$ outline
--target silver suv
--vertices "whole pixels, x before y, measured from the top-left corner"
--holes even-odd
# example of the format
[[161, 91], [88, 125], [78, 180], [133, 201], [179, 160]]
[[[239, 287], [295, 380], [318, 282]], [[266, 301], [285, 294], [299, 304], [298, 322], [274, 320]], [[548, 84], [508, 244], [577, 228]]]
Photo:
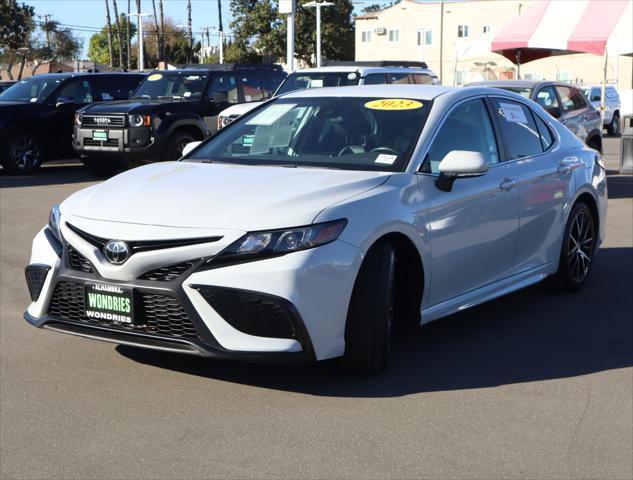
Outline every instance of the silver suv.
[[[610, 135], [616, 135], [620, 133], [620, 117], [621, 103], [619, 94], [614, 86], [607, 85], [605, 91], [605, 108], [603, 120], [603, 125], [607, 130]], [[600, 112], [601, 94], [601, 85], [597, 86], [584, 86], [582, 87], [586, 96], [594, 107]]]

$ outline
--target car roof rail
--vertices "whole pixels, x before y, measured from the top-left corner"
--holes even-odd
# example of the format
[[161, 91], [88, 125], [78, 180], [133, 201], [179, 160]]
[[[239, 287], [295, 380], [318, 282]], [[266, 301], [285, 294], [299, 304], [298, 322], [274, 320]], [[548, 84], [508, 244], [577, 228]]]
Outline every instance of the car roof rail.
[[242, 70], [266, 70], [283, 71], [282, 66], [278, 64], [248, 63], [235, 63], [213, 64], [195, 64], [191, 63], [178, 66], [178, 70], [211, 70], [215, 71], [219, 70], [223, 71]]
[[414, 68], [428, 69], [428, 64], [423, 61], [389, 60], [373, 61], [345, 61], [329, 60], [324, 62], [323, 66], [355, 66], [378, 67], [391, 67]]

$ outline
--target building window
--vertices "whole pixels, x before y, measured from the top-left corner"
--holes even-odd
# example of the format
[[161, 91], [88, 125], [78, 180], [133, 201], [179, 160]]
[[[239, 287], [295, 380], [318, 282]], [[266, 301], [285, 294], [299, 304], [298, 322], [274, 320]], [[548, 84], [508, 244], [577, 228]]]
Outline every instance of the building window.
[[361, 42], [363, 43], [367, 43], [371, 41], [371, 31], [362, 31], [361, 36]]
[[542, 73], [526, 73], [524, 74], [523, 75], [523, 79], [528, 80], [543, 80], [543, 76]]
[[458, 25], [458, 36], [459, 38], [468, 37], [469, 35], [469, 26], [467, 25]]
[[389, 30], [389, 41], [392, 42], [398, 42], [399, 40], [399, 30]]
[[571, 81], [571, 73], [568, 71], [560, 71], [556, 73], [556, 81], [570, 83]]
[[455, 80], [455, 85], [460, 86], [461, 86], [468, 82], [468, 71], [466, 70], [456, 70], [455, 75], [456, 73]]
[[483, 28], [483, 32], [484, 34], [487, 33], [491, 32], [491, 26], [489, 25], [484, 25]]
[[418, 46], [427, 45], [432, 45], [433, 43], [433, 31], [430, 29], [419, 29], [417, 32], [417, 44]]

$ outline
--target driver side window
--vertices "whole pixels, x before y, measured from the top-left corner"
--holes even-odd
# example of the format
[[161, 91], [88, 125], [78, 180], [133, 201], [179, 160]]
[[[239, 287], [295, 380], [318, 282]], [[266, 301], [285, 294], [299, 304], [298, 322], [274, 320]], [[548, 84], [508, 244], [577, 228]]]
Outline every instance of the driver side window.
[[433, 141], [422, 166], [421, 171], [425, 173], [439, 173], [439, 165], [443, 158], [450, 152], [456, 150], [480, 152], [489, 164], [495, 164], [499, 162], [499, 157], [495, 135], [488, 112], [482, 99], [476, 99], [461, 104], [450, 113], [443, 123]]

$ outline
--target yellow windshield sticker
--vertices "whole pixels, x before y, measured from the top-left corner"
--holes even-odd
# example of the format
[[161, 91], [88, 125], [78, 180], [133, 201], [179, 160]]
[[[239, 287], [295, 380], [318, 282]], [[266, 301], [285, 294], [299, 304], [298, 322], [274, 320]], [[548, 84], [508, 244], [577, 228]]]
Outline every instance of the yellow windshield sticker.
[[383, 110], [404, 110], [419, 109], [424, 105], [421, 102], [407, 99], [391, 98], [388, 99], [382, 99], [370, 101], [365, 103], [365, 107], [370, 109]]
[[162, 74], [152, 74], [146, 79], [149, 81], [157, 81], [163, 78]]

